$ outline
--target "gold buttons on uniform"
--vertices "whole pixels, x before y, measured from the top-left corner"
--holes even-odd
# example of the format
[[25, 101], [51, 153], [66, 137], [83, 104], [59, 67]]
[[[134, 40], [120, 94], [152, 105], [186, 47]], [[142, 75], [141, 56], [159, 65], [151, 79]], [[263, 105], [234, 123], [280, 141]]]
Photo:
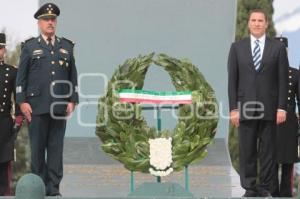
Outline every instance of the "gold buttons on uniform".
[[290, 80], [292, 77], [293, 76], [289, 76]]
[[7, 88], [3, 89], [6, 91], [7, 91]]
[[5, 83], [8, 83], [8, 80], [5, 80]]
[[51, 61], [51, 65], [52, 63], [54, 66], [55, 62], [56, 61]]
[[9, 68], [6, 68], [7, 71], [9, 71]]
[[3, 97], [6, 98], [6, 95], [4, 93]]
[[288, 100], [290, 100], [290, 97], [288, 97]]
[[10, 76], [8, 75], [10, 74], [6, 74], [6, 77]]
[[290, 93], [291, 93], [291, 90], [287, 91]]
[[3, 105], [5, 105], [5, 102], [3, 102]]
[[5, 111], [3, 110], [5, 109], [1, 109], [1, 112]]

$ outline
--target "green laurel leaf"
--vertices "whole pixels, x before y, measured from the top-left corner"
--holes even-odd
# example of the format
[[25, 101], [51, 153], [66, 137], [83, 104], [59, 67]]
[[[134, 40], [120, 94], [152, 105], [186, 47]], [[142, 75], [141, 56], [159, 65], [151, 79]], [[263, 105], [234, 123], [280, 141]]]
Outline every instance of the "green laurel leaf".
[[[173, 161], [172, 166], [174, 170], [179, 171], [189, 164], [202, 160], [207, 154], [207, 146], [211, 143], [216, 132], [218, 117], [218, 112], [217, 101], [213, 90], [197, 67], [192, 64], [189, 60], [185, 59], [180, 60], [169, 56], [165, 54], [159, 54], [155, 56], [153, 52], [149, 54], [126, 60], [123, 64], [119, 65], [108, 83], [107, 90], [105, 96], [99, 99], [98, 112], [96, 120], [97, 124], [96, 133], [102, 141], [102, 149], [111, 156], [122, 163], [129, 170], [134, 171], [149, 172], [150, 164], [149, 156], [150, 152], [148, 140], [160, 137], [172, 137], [172, 155]], [[138, 104], [117, 104], [119, 100], [116, 94], [121, 89], [143, 89], [145, 76], [152, 62], [169, 73], [173, 84], [177, 91], [192, 91], [192, 105], [179, 105], [178, 114], [179, 118], [176, 126], [173, 131], [164, 130], [158, 133], [155, 128], [147, 126], [147, 123], [141, 113], [143, 108]], [[127, 111], [122, 111], [112, 112], [117, 107]], [[119, 119], [118, 116], [128, 116], [128, 119]], [[209, 115], [210, 119], [206, 119]]]

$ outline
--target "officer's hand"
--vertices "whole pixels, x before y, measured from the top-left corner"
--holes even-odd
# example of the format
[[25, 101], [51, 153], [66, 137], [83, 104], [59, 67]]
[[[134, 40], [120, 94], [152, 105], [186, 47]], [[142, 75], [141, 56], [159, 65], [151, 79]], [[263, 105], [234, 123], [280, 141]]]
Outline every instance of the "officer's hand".
[[279, 124], [285, 122], [286, 118], [286, 112], [284, 111], [277, 111], [276, 123]]
[[232, 110], [230, 113], [230, 120], [234, 127], [238, 127], [239, 125], [240, 116], [239, 115], [239, 111], [237, 110]]
[[20, 108], [22, 112], [25, 116], [29, 123], [31, 120], [32, 109], [29, 103], [21, 103], [20, 106]]
[[23, 115], [17, 115], [14, 122], [13, 130], [12, 134], [13, 133], [14, 140], [16, 140], [18, 133], [22, 126], [23, 120], [24, 119]]
[[75, 103], [71, 102], [70, 101], [67, 105], [67, 109], [66, 110], [67, 116], [70, 116], [73, 111], [74, 111], [75, 107]]

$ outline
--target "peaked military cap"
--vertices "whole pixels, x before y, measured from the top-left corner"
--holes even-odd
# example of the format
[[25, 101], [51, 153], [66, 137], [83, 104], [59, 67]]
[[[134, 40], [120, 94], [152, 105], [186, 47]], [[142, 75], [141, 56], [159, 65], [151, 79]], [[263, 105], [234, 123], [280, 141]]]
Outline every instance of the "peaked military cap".
[[6, 46], [6, 35], [4, 33], [0, 33], [0, 47], [2, 47]]
[[287, 49], [288, 45], [288, 39], [285, 37], [279, 36], [281, 37], [275, 37], [274, 39], [278, 40], [284, 43], [284, 44]]
[[36, 11], [35, 15], [34, 13], [34, 18], [38, 19], [55, 18], [60, 15], [60, 8], [59, 10], [58, 6], [53, 3], [47, 3], [43, 5]]

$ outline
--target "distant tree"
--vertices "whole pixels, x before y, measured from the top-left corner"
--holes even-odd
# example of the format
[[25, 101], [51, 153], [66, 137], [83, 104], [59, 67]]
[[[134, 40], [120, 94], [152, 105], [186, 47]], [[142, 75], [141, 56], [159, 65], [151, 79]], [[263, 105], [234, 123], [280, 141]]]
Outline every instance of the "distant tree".
[[270, 37], [272, 37], [276, 35], [276, 30], [275, 32], [274, 24], [272, 18], [274, 10], [273, 7], [273, 0], [238, 0], [237, 18], [236, 25], [236, 40], [240, 40], [240, 39], [249, 35], [248, 28], [248, 19], [250, 10], [257, 9], [257, 8], [262, 9], [267, 13], [269, 21], [269, 26], [267, 32]]
[[[240, 40], [241, 38], [249, 36], [248, 25], [248, 19], [250, 10], [257, 9], [257, 8], [262, 9], [267, 13], [269, 21], [269, 26], [267, 32], [270, 37], [272, 37], [276, 35], [275, 31], [274, 24], [272, 20], [273, 10], [273, 0], [238, 0], [237, 20], [236, 23], [236, 35], [235, 39]], [[237, 171], [238, 173], [239, 171], [239, 150], [238, 133], [237, 129], [230, 125], [229, 132], [229, 150], [231, 158], [232, 164]]]
[[14, 49], [10, 51], [11, 50], [7, 50], [6, 56], [5, 59], [6, 63], [13, 65], [17, 67], [19, 60], [21, 50], [21, 46], [19, 45], [17, 45]]

